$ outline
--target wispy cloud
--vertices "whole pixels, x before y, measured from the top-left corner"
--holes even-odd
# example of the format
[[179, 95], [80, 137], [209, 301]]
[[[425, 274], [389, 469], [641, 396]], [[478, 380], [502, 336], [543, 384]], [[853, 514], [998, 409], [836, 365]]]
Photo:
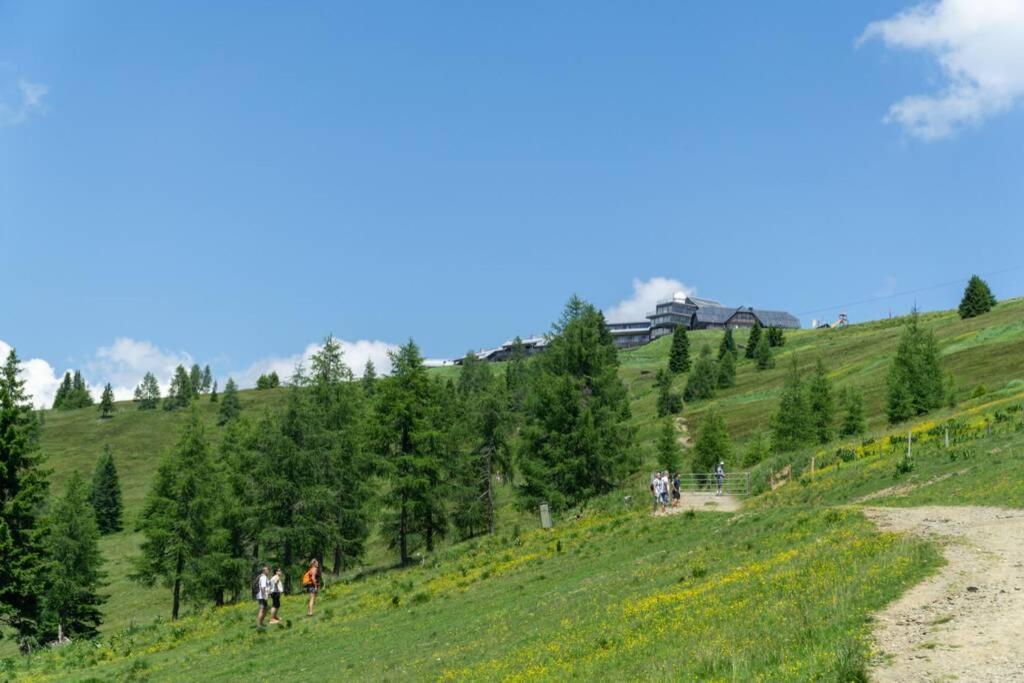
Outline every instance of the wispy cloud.
[[0, 100], [0, 126], [16, 126], [25, 123], [30, 117], [44, 112], [46, 108], [44, 100], [49, 91], [49, 86], [40, 83], [36, 83], [23, 79], [19, 79], [11, 93], [6, 97]]
[[653, 277], [645, 281], [634, 279], [632, 284], [633, 290], [632, 296], [619, 302], [605, 311], [606, 319], [610, 322], [626, 322], [641, 321], [645, 319], [646, 314], [653, 311], [657, 302], [672, 297], [676, 292], [681, 292], [688, 296], [695, 294], [696, 289], [685, 285], [678, 280], [662, 277]]
[[948, 137], [964, 126], [977, 125], [988, 118], [1017, 106], [1024, 98], [1024, 3], [1019, 0], [940, 0], [915, 6], [889, 19], [870, 23], [858, 41], [858, 45], [873, 39], [880, 39], [889, 47], [923, 51], [931, 55], [941, 68], [946, 86], [934, 94], [909, 95], [891, 106], [884, 121], [901, 125], [912, 135], [926, 141]]

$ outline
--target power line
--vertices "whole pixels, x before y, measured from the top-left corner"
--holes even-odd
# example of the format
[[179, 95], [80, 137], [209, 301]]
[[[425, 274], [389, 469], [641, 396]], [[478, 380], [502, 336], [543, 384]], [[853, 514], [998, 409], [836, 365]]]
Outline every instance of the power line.
[[[963, 283], [963, 278], [951, 281], [916, 289], [904, 291], [843, 304], [805, 311], [797, 314], [799, 316], [848, 308], [865, 304], [934, 290], [958, 284]], [[1009, 268], [984, 273], [980, 276], [989, 277], [1022, 269], [1024, 265], [1020, 265]]]

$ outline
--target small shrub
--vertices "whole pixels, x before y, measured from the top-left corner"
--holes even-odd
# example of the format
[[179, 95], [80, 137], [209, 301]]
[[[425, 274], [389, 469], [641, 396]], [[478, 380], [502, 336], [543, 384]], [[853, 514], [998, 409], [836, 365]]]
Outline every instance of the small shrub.
[[835, 456], [841, 461], [848, 463], [854, 461], [856, 454], [854, 450], [850, 448], [840, 448], [836, 450]]
[[392, 595], [391, 602], [393, 608], [398, 608], [401, 603], [401, 597], [398, 594]]
[[913, 469], [913, 463], [911, 459], [904, 457], [897, 463], [896, 468], [896, 474], [897, 476], [910, 473]]
[[978, 384], [973, 390], [971, 394], [971, 398], [979, 398], [983, 396], [987, 393], [987, 388], [982, 384]]

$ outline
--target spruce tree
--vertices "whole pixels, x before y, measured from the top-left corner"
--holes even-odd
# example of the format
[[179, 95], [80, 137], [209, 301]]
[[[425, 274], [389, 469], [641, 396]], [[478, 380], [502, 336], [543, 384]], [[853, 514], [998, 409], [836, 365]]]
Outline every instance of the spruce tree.
[[45, 552], [42, 546], [43, 525], [38, 516], [47, 495], [48, 486], [37, 444], [38, 425], [30, 400], [24, 389], [25, 383], [20, 377], [21, 365], [15, 351], [11, 349], [0, 372], [0, 559], [0, 626], [12, 628], [24, 639], [37, 633], [40, 611], [41, 586], [45, 584]]
[[97, 461], [93, 476], [89, 500], [94, 511], [96, 523], [100, 534], [106, 534], [121, 531], [123, 509], [121, 491], [118, 475], [110, 447], [106, 445], [102, 454]]
[[683, 405], [682, 397], [677, 393], [673, 391], [673, 374], [663, 369], [659, 369], [656, 375], [656, 386], [658, 390], [658, 395], [656, 405], [658, 416], [660, 417], [681, 412]]
[[107, 383], [104, 388], [99, 407], [101, 418], [107, 418], [112, 417], [115, 408], [114, 405], [114, 397], [111, 384]]
[[72, 383], [72, 376], [69, 371], [64, 374], [62, 383], [58, 388], [52, 405], [52, 409], [57, 410], [64, 409], [70, 398], [73, 390]]
[[754, 324], [750, 332], [745, 350], [745, 357], [749, 359], [755, 358], [757, 346], [762, 336], [762, 327], [759, 321], [755, 320]]
[[531, 506], [545, 500], [556, 510], [578, 504], [594, 496], [609, 492], [639, 464], [633, 430], [629, 425], [630, 411], [627, 390], [618, 375], [618, 354], [601, 315], [590, 304], [582, 304], [575, 296], [567, 305], [560, 322], [553, 327], [553, 334], [545, 352], [534, 359], [536, 366], [525, 408], [526, 422], [521, 433], [519, 456], [524, 484], [519, 490], [524, 501]]
[[735, 385], [736, 367], [736, 360], [734, 351], [727, 351], [721, 358], [718, 364], [717, 383], [718, 388], [728, 388]]
[[201, 391], [203, 379], [202, 374], [202, 370], [198, 364], [193, 364], [189, 374], [189, 382], [192, 392], [192, 398], [197, 398]]
[[713, 471], [719, 462], [726, 462], [730, 460], [732, 447], [731, 442], [724, 419], [716, 409], [712, 408], [703, 418], [698, 426], [694, 450], [693, 471], [697, 474], [707, 474]]
[[782, 347], [785, 343], [785, 339], [783, 329], [775, 326], [769, 326], [767, 330], [767, 335], [770, 347]]
[[866, 430], [866, 425], [864, 413], [863, 399], [860, 393], [847, 387], [842, 393], [840, 402], [843, 409], [843, 415], [840, 427], [840, 435], [845, 436], [861, 436]]
[[218, 395], [218, 383], [214, 379], [210, 395], [210, 403], [218, 403], [219, 398]]
[[82, 376], [80, 371], [76, 370], [73, 376], [71, 398], [70, 403], [64, 407], [71, 408], [80, 408], [92, 406], [94, 402], [87, 384]]
[[237, 386], [233, 379], [229, 377], [226, 384], [220, 403], [218, 414], [218, 424], [223, 425], [240, 415], [242, 408], [238, 393]]
[[939, 350], [932, 332], [921, 327], [918, 313], [915, 309], [907, 321], [888, 375], [887, 415], [890, 423], [896, 423], [939, 407], [945, 402], [946, 394]]
[[835, 408], [830, 381], [821, 358], [816, 361], [815, 369], [807, 386], [809, 417], [813, 433], [817, 441], [822, 444], [828, 443], [832, 439], [835, 414]]
[[528, 388], [528, 373], [525, 348], [520, 337], [518, 336], [513, 339], [510, 356], [505, 368], [505, 377], [506, 391], [510, 409], [515, 414], [521, 414]]
[[657, 460], [660, 468], [673, 473], [678, 472], [680, 468], [681, 458], [681, 449], [678, 438], [678, 435], [672, 420], [665, 420], [661, 428], [657, 442]]
[[151, 372], [147, 372], [134, 392], [134, 401], [137, 403], [140, 410], [152, 410], [158, 407], [160, 399], [160, 391], [158, 383], [155, 377]]
[[756, 366], [758, 370], [766, 370], [775, 367], [775, 361], [771, 351], [770, 345], [768, 341], [767, 335], [760, 335], [755, 350]]
[[68, 481], [65, 495], [57, 500], [50, 514], [44, 544], [46, 555], [46, 587], [42, 592], [41, 635], [48, 640], [55, 639], [59, 633], [71, 639], [96, 637], [102, 617], [101, 608], [108, 598], [100, 593], [105, 576], [102, 570], [102, 557], [98, 548], [99, 533], [93, 511], [88, 501], [85, 483], [77, 472], [73, 472]]
[[213, 382], [212, 372], [210, 367], [207, 363], [204, 367], [202, 374], [200, 391], [203, 393], [208, 393], [211, 389]]
[[689, 355], [689, 342], [686, 329], [683, 325], [677, 325], [674, 330], [670, 352], [669, 365], [670, 371], [675, 374], [679, 374], [689, 371], [691, 363]]
[[363, 374], [361, 378], [361, 382], [364, 392], [367, 397], [372, 397], [374, 394], [377, 377], [376, 369], [371, 359], [368, 359], [364, 367]]
[[688, 376], [683, 396], [688, 401], [713, 398], [717, 384], [718, 374], [715, 362], [711, 357], [710, 349], [706, 344], [701, 350], [697, 360]]
[[735, 342], [732, 328], [726, 328], [725, 332], [719, 346], [718, 355], [718, 360], [721, 361], [725, 354], [729, 353], [736, 354], [736, 344]]
[[464, 396], [470, 396], [479, 395], [488, 389], [493, 381], [493, 374], [489, 365], [484, 361], [480, 360], [474, 352], [470, 351], [465, 356], [461, 364], [458, 380], [458, 390]]
[[188, 407], [192, 400], [194, 395], [191, 380], [189, 373], [182, 365], [178, 365], [172, 378], [170, 386], [166, 397], [164, 400], [164, 409], [169, 410]]
[[805, 387], [798, 368], [795, 355], [791, 360], [791, 365], [783, 386], [777, 410], [772, 420], [772, 448], [777, 452], [792, 451], [813, 441], [813, 430]]
[[984, 314], [991, 310], [997, 302], [987, 283], [976, 275], [972, 275], [967, 285], [958, 310], [960, 317], [964, 319]]
[[189, 577], [204, 574], [204, 565], [211, 550], [211, 540], [215, 530], [214, 515], [218, 501], [218, 481], [210, 475], [215, 469], [197, 409], [193, 408], [175, 447], [161, 462], [139, 518], [137, 529], [144, 534], [140, 555], [135, 558], [132, 578], [146, 585], [153, 585], [158, 582], [172, 590], [171, 619], [176, 620], [179, 615], [183, 589]]

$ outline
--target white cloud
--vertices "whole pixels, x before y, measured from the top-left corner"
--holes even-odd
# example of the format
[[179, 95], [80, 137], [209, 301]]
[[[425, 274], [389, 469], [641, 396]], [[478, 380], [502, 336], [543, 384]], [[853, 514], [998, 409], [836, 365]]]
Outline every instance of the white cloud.
[[654, 277], [646, 281], [633, 279], [633, 295], [629, 298], [621, 301], [605, 311], [606, 319], [610, 322], [629, 322], [645, 320], [646, 315], [654, 311], [657, 302], [670, 298], [677, 292], [681, 292], [688, 296], [694, 295], [697, 289], [688, 287], [678, 280], [662, 277]]
[[140, 341], [129, 338], [116, 338], [111, 346], [101, 347], [96, 351], [94, 357], [83, 367], [83, 375], [91, 382], [97, 383], [92, 388], [94, 394], [98, 394], [106, 383], [111, 383], [116, 400], [127, 400], [133, 398], [134, 390], [147, 372], [152, 372], [157, 379], [162, 393], [166, 393], [175, 369], [179, 364], [189, 368], [194, 361], [191, 355], [185, 352], [174, 352], [163, 350], [148, 341]]
[[[35, 358], [26, 360], [20, 357], [22, 372], [21, 377], [25, 382], [25, 391], [31, 398], [33, 405], [38, 408], [49, 407], [52, 403], [53, 399], [64, 373], [57, 374], [52, 366], [44, 360]], [[11, 349], [10, 345], [0, 339], [0, 363], [5, 361]]]
[[[45, 105], [43, 101], [50, 89], [47, 85], [31, 82], [20, 78], [16, 84], [16, 92], [12, 92], [10, 97], [0, 100], [0, 126], [17, 126], [27, 121], [30, 116], [45, 111]], [[15, 103], [9, 103], [6, 99], [13, 99]]]
[[942, 90], [934, 94], [910, 95], [891, 106], [885, 120], [900, 124], [913, 135], [925, 140], [947, 137], [964, 125], [976, 125], [989, 117], [1009, 110], [1024, 99], [1024, 3], [1019, 0], [940, 0], [932, 3], [920, 4], [889, 19], [871, 23], [859, 39], [858, 44], [878, 37], [889, 47], [923, 51], [933, 56], [941, 68], [946, 82]]
[[[292, 376], [299, 362], [309, 371], [311, 357], [321, 349], [322, 345], [318, 343], [311, 343], [300, 353], [292, 355], [260, 359], [233, 377], [241, 389], [254, 387], [259, 376], [272, 371], [277, 372], [282, 381], [286, 381]], [[363, 340], [351, 341], [339, 339], [343, 354], [344, 361], [356, 376], [361, 376], [367, 360], [372, 360], [378, 374], [389, 374], [392, 366], [387, 351], [396, 351], [399, 347], [394, 344], [376, 340]]]

